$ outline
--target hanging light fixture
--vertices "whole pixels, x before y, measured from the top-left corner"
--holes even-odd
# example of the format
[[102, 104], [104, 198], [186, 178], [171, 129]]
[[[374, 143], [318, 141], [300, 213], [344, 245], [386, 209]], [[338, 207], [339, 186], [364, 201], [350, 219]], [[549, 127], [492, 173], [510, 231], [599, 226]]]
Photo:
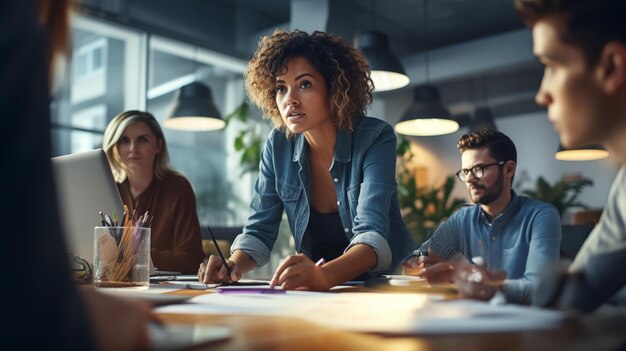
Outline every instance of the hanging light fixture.
[[374, 84], [375, 91], [379, 92], [392, 90], [404, 87], [409, 84], [410, 80], [400, 61], [390, 50], [387, 36], [379, 31], [372, 30], [359, 33], [357, 38], [356, 45], [363, 53], [370, 67], [371, 73], [371, 78]]
[[[373, 82], [375, 91], [377, 92], [393, 90], [401, 88], [409, 84], [410, 80], [406, 72], [399, 59], [390, 51], [387, 35], [380, 31], [374, 30], [364, 31], [358, 34], [354, 45], [361, 50], [370, 67], [371, 74], [370, 76]], [[375, 28], [375, 15], [376, 9], [374, 0], [371, 1], [372, 16], [372, 27]]]
[[199, 82], [194, 82], [180, 88], [177, 92], [170, 113], [164, 123], [165, 127], [172, 129], [188, 131], [205, 131], [216, 130], [224, 128], [225, 123], [213, 101], [211, 91], [209, 87]]
[[609, 153], [603, 146], [599, 145], [591, 145], [586, 147], [565, 149], [560, 143], [555, 156], [556, 160], [569, 161], [585, 161], [603, 159], [608, 157]]
[[435, 86], [428, 84], [421, 84], [416, 87], [414, 91], [414, 101], [405, 112], [402, 118], [395, 126], [396, 132], [404, 135], [423, 136], [430, 136], [448, 134], [459, 130], [459, 123], [449, 118], [440, 118], [443, 116], [450, 116], [450, 112], [441, 102], [439, 90]]
[[[218, 130], [225, 127], [225, 122], [222, 117], [213, 100], [211, 90], [207, 85], [197, 81], [197, 77], [195, 77], [195, 81], [183, 86], [176, 92], [173, 103], [168, 114], [168, 118], [164, 122], [164, 127], [172, 129], [186, 131], [205, 131]], [[194, 67], [193, 68], [194, 74], [197, 74], [197, 46], [193, 54]]]
[[497, 130], [491, 109], [488, 107], [477, 107], [474, 114], [474, 118], [470, 125], [470, 132], [479, 131], [483, 129], [493, 130]]
[[[459, 129], [459, 123], [453, 119], [448, 109], [442, 104], [439, 90], [436, 86], [429, 84], [429, 54], [428, 47], [425, 54], [425, 71], [426, 83], [418, 85], [414, 91], [414, 99], [412, 103], [402, 116], [400, 120], [395, 127], [396, 132], [404, 135], [423, 136], [430, 136], [447, 134], [455, 132]], [[425, 38], [428, 38], [427, 13], [427, 0], [424, 0], [424, 28]]]

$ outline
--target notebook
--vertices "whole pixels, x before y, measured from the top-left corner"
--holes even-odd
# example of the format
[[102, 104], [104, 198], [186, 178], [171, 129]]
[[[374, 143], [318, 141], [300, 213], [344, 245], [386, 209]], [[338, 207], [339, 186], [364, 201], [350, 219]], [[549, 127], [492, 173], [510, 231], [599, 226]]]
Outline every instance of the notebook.
[[115, 211], [120, 219], [123, 213], [123, 204], [104, 151], [99, 149], [52, 158], [52, 163], [55, 179], [55, 186], [61, 223], [70, 254], [81, 256], [92, 264], [93, 260], [94, 227], [101, 225], [100, 211], [112, 215]]

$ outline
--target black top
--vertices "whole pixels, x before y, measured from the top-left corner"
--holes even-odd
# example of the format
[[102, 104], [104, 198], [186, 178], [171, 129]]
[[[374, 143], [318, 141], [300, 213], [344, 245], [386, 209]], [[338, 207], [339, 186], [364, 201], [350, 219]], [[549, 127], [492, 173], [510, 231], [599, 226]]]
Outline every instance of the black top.
[[324, 258], [327, 262], [339, 257], [348, 246], [349, 242], [344, 232], [339, 213], [324, 214], [319, 212], [311, 205], [309, 219], [302, 245], [302, 251], [306, 254], [316, 263], [320, 258]]
[[[324, 258], [326, 262], [333, 260], [338, 257], [341, 256], [350, 243], [346, 235], [339, 213], [324, 214], [319, 212], [312, 206], [310, 206], [310, 212], [308, 224], [305, 232], [301, 248], [303, 253], [309, 257], [313, 262], [317, 262], [320, 258]], [[359, 276], [353, 280], [365, 280], [370, 276], [366, 274]]]
[[51, 155], [50, 119], [46, 54], [46, 35], [36, 20], [35, 1], [0, 1], [0, 102], [2, 137], [0, 141], [0, 162], [3, 170], [0, 174], [0, 181], [3, 186], [0, 219], [2, 226], [1, 264], [4, 282], [19, 282], [18, 293], [0, 301], [2, 325], [1, 340], [9, 349], [31, 350], [38, 349], [85, 350], [95, 349], [91, 337], [90, 322], [87, 317], [70, 273], [65, 244], [58, 219], [50, 159]]

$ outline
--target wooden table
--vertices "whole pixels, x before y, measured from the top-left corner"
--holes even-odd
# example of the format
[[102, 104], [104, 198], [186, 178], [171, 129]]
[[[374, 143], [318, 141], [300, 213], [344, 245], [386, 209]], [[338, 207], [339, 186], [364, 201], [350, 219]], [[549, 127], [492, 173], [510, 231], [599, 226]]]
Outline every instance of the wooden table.
[[[411, 350], [503, 350], [507, 351], [526, 350], [590, 350], [594, 351], [607, 350], [615, 350], [626, 347], [626, 313], [614, 313], [610, 315], [598, 314], [571, 320], [554, 330], [496, 333], [405, 336], [389, 336], [349, 332], [329, 328], [296, 318], [273, 316], [213, 315], [159, 314], [159, 318], [167, 323], [176, 324], [189, 324], [207, 326], [227, 326], [233, 331], [233, 338], [208, 345], [203, 349], [219, 350], [360, 350], [396, 351]], [[206, 292], [190, 291], [185, 290], [173, 293], [197, 295]]]

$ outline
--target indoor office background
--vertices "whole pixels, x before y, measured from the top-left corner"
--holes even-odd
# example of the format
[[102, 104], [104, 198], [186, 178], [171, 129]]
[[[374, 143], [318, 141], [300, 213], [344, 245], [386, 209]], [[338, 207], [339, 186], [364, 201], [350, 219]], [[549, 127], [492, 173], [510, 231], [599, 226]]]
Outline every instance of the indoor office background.
[[[365, 31], [375, 30], [384, 34], [389, 42], [389, 49], [399, 60], [410, 80], [409, 85], [393, 90], [376, 92], [369, 114], [395, 125], [413, 102], [415, 89], [428, 82], [439, 90], [441, 101], [461, 127], [454, 133], [435, 136], [408, 136], [415, 154], [414, 168], [419, 169], [421, 186], [440, 186], [444, 179], [458, 170], [461, 161], [455, 143], [477, 120], [477, 108], [489, 112], [497, 129], [510, 136], [518, 147], [518, 169], [515, 183], [520, 190], [533, 187], [539, 175], [552, 183], [566, 176], [582, 176], [593, 180], [593, 185], [583, 189], [579, 199], [591, 208], [603, 208], [616, 169], [609, 159], [577, 162], [555, 160], [558, 137], [546, 117], [546, 110], [533, 103], [543, 73], [532, 54], [531, 34], [515, 14], [512, 0], [179, 0], [83, 0], [78, 5], [72, 25], [73, 46], [63, 85], [57, 88], [53, 104], [53, 138], [55, 155], [73, 153], [100, 147], [105, 126], [119, 112], [130, 109], [149, 110], [163, 125], [178, 88], [198, 80], [211, 88], [214, 102], [224, 117], [246, 100], [243, 81], [246, 65], [261, 35], [269, 34], [276, 28], [322, 30], [340, 35], [356, 45]], [[189, 178], [198, 197], [198, 211], [202, 225], [238, 227], [245, 224], [255, 173], [243, 171], [233, 145], [238, 132], [252, 130], [264, 137], [271, 128], [270, 122], [262, 119], [258, 111], [252, 107], [247, 123], [232, 122], [223, 130], [200, 132], [179, 131], [164, 128], [173, 166]], [[452, 195], [467, 199], [466, 187], [457, 181]]]

